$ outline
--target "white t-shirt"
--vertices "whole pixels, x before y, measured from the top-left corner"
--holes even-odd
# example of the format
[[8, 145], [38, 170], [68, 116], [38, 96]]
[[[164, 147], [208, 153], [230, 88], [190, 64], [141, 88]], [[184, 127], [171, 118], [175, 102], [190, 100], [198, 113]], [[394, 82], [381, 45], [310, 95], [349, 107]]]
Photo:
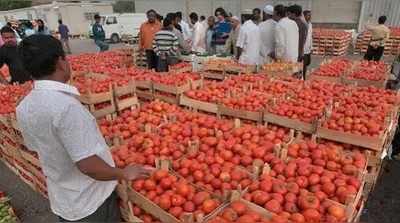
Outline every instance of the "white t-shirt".
[[206, 51], [206, 40], [207, 24], [204, 22], [198, 22], [200, 21], [196, 22], [193, 28], [193, 34], [192, 47], [192, 51], [196, 52], [203, 53]]
[[96, 120], [86, 108], [78, 101], [79, 92], [75, 87], [55, 81], [34, 81], [34, 88], [21, 102], [17, 107], [17, 121], [21, 129], [25, 144], [30, 149], [37, 152], [47, 182], [49, 199], [51, 208], [54, 213], [69, 221], [75, 221], [86, 217], [94, 213], [112, 193], [117, 185], [117, 181], [98, 181], [85, 175], [77, 168], [76, 163], [81, 160], [94, 155], [98, 156], [111, 166], [115, 166], [109, 149], [97, 126]]
[[261, 51], [260, 49], [262, 63], [266, 63], [270, 61], [268, 56], [270, 53], [275, 51], [275, 33], [276, 21], [272, 19], [269, 19], [259, 24], [261, 39]]
[[277, 23], [276, 27], [275, 38], [276, 54], [276, 58], [285, 61], [293, 62], [297, 62], [298, 58], [299, 42], [299, 29], [296, 22], [286, 17], [284, 17]]
[[239, 35], [237, 41], [236, 46], [242, 48], [242, 52], [240, 57], [239, 59], [239, 63], [244, 64], [251, 65], [255, 65], [260, 63], [260, 45], [261, 47], [260, 28], [251, 20], [247, 20], [240, 28]]
[[182, 22], [179, 22], [180, 27], [181, 25], [182, 31], [182, 32], [184, 40], [191, 40], [192, 38], [192, 31], [189, 25], [189, 24], [182, 20], [180, 21]]
[[306, 23], [308, 27], [307, 36], [306, 41], [304, 47], [304, 54], [311, 54], [313, 45], [312, 32], [312, 23], [310, 22], [311, 23]]

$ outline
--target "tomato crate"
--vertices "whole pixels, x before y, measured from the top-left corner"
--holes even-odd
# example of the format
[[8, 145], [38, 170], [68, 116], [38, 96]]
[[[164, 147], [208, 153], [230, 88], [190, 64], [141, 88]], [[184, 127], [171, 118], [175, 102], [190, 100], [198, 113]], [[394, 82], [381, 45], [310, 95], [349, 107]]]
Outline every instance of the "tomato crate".
[[37, 153], [30, 151], [26, 148], [25, 149], [23, 145], [20, 151], [22, 158], [26, 160], [27, 162], [36, 167], [40, 167], [41, 165], [39, 160], [38, 157]]
[[354, 85], [359, 86], [373, 86], [378, 88], [382, 88], [384, 89], [386, 88], [387, 80], [388, 82], [388, 77], [387, 77], [383, 80], [375, 81], [363, 79], [347, 78], [345, 78], [343, 82], [346, 84]]
[[327, 76], [315, 75], [313, 74], [308, 76], [308, 80], [326, 81], [327, 81], [335, 83], [343, 83], [343, 79], [344, 80], [342, 76]]
[[228, 75], [224, 72], [226, 71], [205, 71], [201, 73], [202, 77], [206, 79], [219, 80], [224, 80]]
[[194, 110], [198, 110], [216, 114], [218, 113], [218, 105], [214, 103], [206, 102], [190, 98], [183, 94], [180, 97], [180, 105], [185, 106], [189, 108]]
[[148, 100], [152, 100], [154, 99], [153, 90], [153, 83], [149, 80], [135, 80], [136, 89], [136, 93], [139, 98], [141, 99]]
[[95, 118], [99, 118], [104, 117], [110, 115], [114, 115], [116, 112], [116, 108], [113, 94], [112, 85], [110, 84], [108, 88], [107, 92], [99, 93], [95, 93], [89, 92], [86, 94], [82, 94], [79, 98], [82, 104], [84, 104], [93, 115]]
[[16, 164], [16, 168], [18, 171], [18, 175], [22, 181], [28, 185], [32, 190], [36, 191], [36, 187], [34, 179], [32, 173], [25, 169], [27, 167], [24, 167], [18, 164]]
[[114, 85], [113, 92], [114, 90], [114, 98], [117, 112], [120, 112], [126, 109], [131, 109], [138, 108], [139, 106], [139, 102], [136, 93], [136, 86], [133, 80], [130, 80], [128, 84], [124, 86], [120, 86]]
[[241, 119], [254, 121], [258, 123], [262, 123], [263, 121], [263, 112], [261, 111], [247, 111], [245, 110], [235, 109], [222, 105], [217, 105], [218, 115], [223, 116], [227, 116]]
[[274, 124], [285, 127], [301, 131], [303, 132], [312, 134], [316, 132], [317, 126], [317, 125], [316, 121], [315, 121], [311, 123], [304, 122], [296, 119], [292, 119], [287, 117], [278, 115], [265, 111], [263, 115], [263, 119], [266, 124]]
[[265, 209], [265, 208], [246, 200], [242, 198], [242, 191], [232, 191], [229, 200], [222, 205], [214, 212], [204, 220], [204, 223], [216, 223], [220, 221], [219, 217], [226, 209], [231, 207], [231, 206], [234, 202], [236, 203], [240, 202], [242, 204], [246, 207], [248, 211], [251, 211], [258, 214], [260, 217], [266, 220], [270, 220], [275, 214], [272, 213]]
[[143, 223], [144, 221], [137, 217], [133, 214], [133, 207], [132, 202], [128, 201], [124, 202], [125, 201], [120, 201], [120, 207], [121, 215], [125, 222], [132, 223]]

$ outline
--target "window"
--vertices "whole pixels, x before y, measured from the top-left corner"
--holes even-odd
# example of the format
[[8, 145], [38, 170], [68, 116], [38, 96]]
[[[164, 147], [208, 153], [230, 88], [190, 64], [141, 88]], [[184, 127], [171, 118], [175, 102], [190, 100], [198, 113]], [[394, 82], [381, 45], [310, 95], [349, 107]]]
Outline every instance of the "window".
[[98, 12], [86, 12], [85, 11], [84, 16], [87, 21], [94, 21], [94, 15], [99, 14]]
[[117, 20], [115, 16], [111, 16], [113, 17], [108, 17], [106, 21], [106, 23], [107, 25], [112, 24], [117, 24]]

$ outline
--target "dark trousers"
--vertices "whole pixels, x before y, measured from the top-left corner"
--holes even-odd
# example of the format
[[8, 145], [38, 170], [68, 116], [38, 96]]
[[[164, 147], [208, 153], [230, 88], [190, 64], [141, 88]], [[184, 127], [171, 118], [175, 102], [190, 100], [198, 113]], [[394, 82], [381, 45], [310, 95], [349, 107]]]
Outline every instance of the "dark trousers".
[[59, 217], [60, 222], [113, 222], [121, 222], [121, 216], [120, 209], [118, 203], [117, 196], [116, 192], [113, 192], [97, 210], [92, 214], [82, 219], [75, 221], [69, 221]]
[[375, 48], [369, 45], [366, 53], [364, 57], [365, 60], [370, 60], [379, 61], [381, 58], [384, 52], [384, 47], [379, 47]]
[[311, 64], [311, 54], [306, 54], [304, 55], [303, 66], [303, 80], [306, 80], [307, 67]]
[[170, 56], [165, 57], [157, 56], [157, 62], [156, 71], [159, 72], [168, 72], [169, 70], [169, 66], [172, 65], [173, 65], [179, 62], [177, 57], [168, 57]]
[[152, 50], [145, 50], [146, 58], [148, 66], [148, 69], [156, 69], [157, 65], [157, 58], [155, 52]]

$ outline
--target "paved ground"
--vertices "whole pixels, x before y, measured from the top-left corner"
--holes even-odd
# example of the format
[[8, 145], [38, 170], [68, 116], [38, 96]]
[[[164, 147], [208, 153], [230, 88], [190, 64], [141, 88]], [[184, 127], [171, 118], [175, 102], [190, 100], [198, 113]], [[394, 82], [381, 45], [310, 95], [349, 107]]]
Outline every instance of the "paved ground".
[[[375, 190], [371, 195], [368, 201], [362, 218], [362, 222], [373, 223], [400, 223], [400, 161], [387, 161], [388, 164]], [[22, 222], [48, 223], [57, 221], [56, 216], [50, 212], [48, 201], [40, 195], [32, 190], [26, 185], [0, 162], [0, 189], [4, 191], [11, 197], [13, 205]], [[77, 54], [85, 52], [96, 52], [97, 49], [92, 40], [71, 40], [72, 53]], [[321, 57], [313, 57], [313, 67], [317, 66], [323, 58]], [[123, 44], [113, 44], [110, 48], [118, 48], [123, 47]], [[351, 56], [350, 58], [355, 59], [359, 58], [359, 56]]]

